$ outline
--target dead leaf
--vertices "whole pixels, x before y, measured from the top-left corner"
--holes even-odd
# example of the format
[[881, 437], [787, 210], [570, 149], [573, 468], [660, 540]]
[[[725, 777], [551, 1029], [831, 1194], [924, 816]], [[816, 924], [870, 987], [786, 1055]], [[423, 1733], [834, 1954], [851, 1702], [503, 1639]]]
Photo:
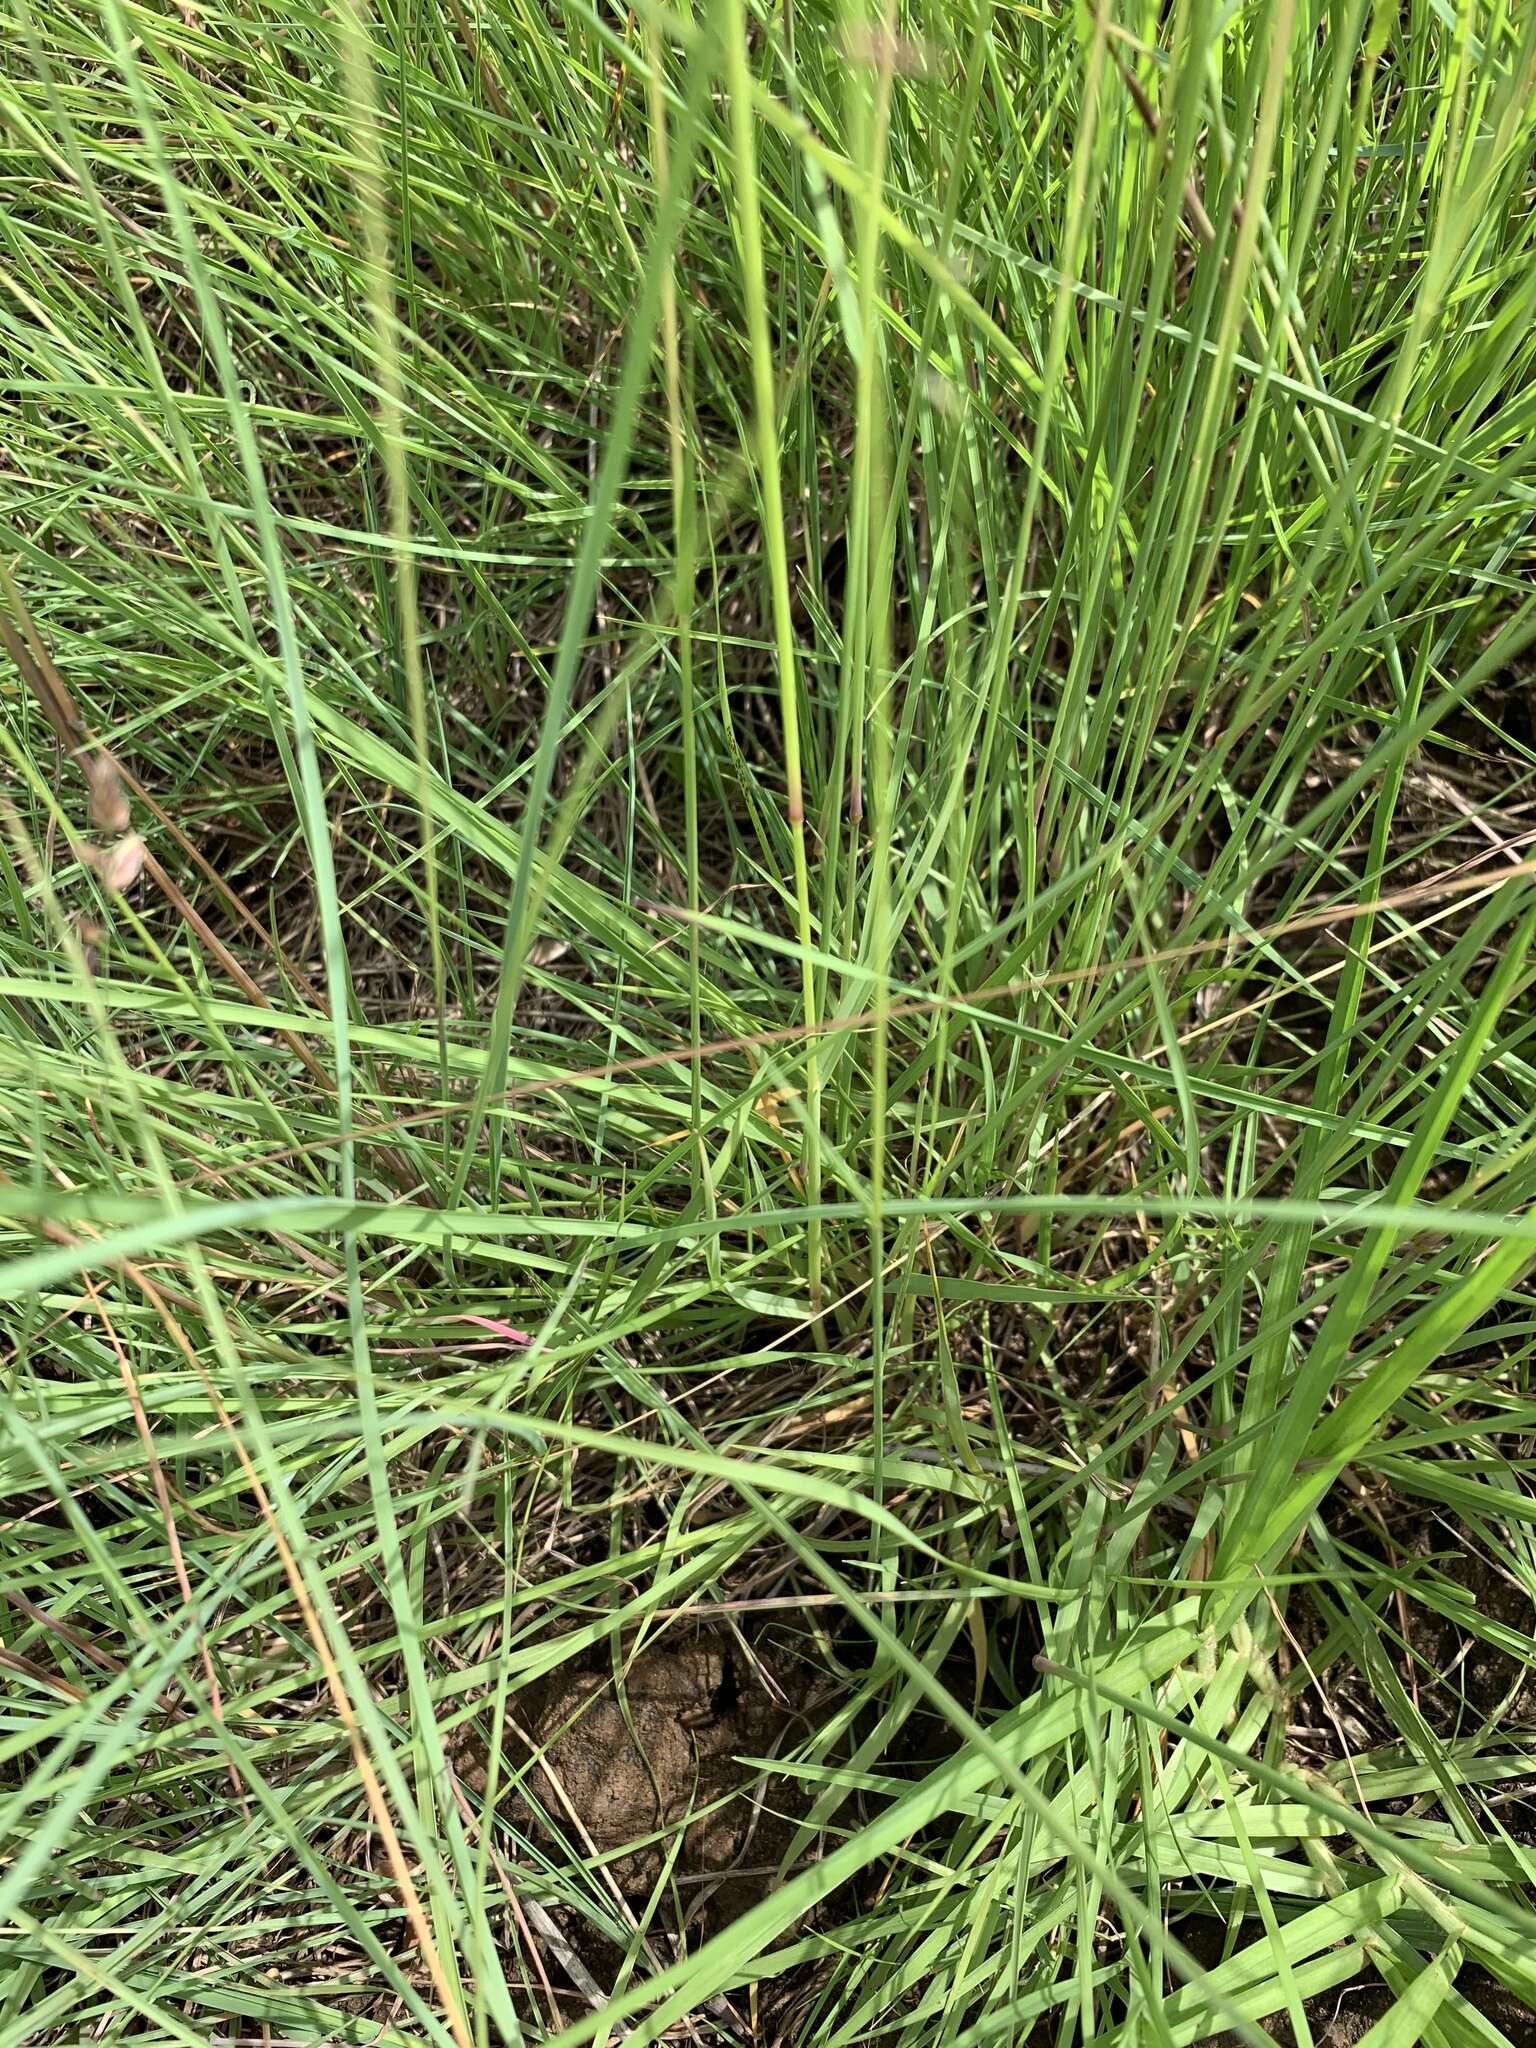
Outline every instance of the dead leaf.
[[117, 837], [127, 833], [131, 820], [129, 803], [116, 762], [105, 750], [82, 757], [81, 765], [89, 786], [89, 815], [93, 827], [103, 834]]
[[126, 891], [139, 876], [143, 868], [146, 850], [142, 835], [130, 833], [106, 848], [86, 847], [85, 856], [96, 869], [104, 886], [111, 892], [120, 894]]

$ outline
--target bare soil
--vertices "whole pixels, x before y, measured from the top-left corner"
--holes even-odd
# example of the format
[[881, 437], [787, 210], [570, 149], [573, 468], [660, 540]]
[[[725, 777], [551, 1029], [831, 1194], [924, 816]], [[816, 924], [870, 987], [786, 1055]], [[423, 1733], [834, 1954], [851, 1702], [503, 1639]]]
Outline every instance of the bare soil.
[[751, 1670], [730, 1638], [712, 1632], [646, 1647], [629, 1662], [620, 1685], [609, 1670], [577, 1670], [545, 1690], [532, 1729], [537, 1760], [529, 1783], [536, 1805], [555, 1827], [601, 1854], [625, 1897], [646, 1899], [672, 1857], [673, 1836], [682, 1829], [673, 1869], [679, 1878], [719, 1879], [718, 1896], [730, 1909], [709, 1916], [717, 1921], [735, 1917], [767, 1884], [746, 1882], [743, 1872], [771, 1864], [787, 1832], [762, 1777], [743, 1758], [770, 1755], [785, 1738], [793, 1717], [778, 1679]]

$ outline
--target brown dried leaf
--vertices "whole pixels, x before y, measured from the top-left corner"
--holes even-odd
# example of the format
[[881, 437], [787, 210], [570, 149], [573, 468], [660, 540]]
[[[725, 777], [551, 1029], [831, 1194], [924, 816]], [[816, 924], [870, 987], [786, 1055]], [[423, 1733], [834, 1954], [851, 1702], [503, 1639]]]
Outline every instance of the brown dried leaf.
[[885, 24], [859, 24], [850, 31], [845, 42], [846, 54], [851, 62], [880, 71], [890, 71], [905, 77], [929, 77], [936, 68], [934, 52], [925, 44], [895, 33]]
[[114, 893], [123, 893], [137, 879], [143, 868], [146, 852], [145, 842], [140, 834], [130, 833], [106, 848], [86, 848], [86, 856], [96, 868], [104, 886]]
[[116, 762], [105, 750], [81, 757], [81, 765], [90, 788], [89, 815], [93, 827], [101, 833], [116, 836], [127, 833], [131, 820], [130, 806]]

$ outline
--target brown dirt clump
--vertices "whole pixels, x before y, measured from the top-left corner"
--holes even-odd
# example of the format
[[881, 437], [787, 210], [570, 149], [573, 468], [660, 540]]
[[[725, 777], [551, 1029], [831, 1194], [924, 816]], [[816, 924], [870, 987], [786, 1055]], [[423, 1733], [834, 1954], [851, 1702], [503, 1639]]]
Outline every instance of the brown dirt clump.
[[[608, 1995], [631, 1941], [637, 1941], [654, 1969], [679, 1947], [699, 1944], [764, 1899], [783, 1878], [808, 1801], [801, 1786], [769, 1768], [770, 1760], [812, 1725], [817, 1703], [794, 1659], [775, 1659], [761, 1640], [746, 1645], [730, 1631], [704, 1628], [624, 1648], [616, 1676], [610, 1646], [581, 1655], [523, 1692], [508, 1722], [497, 1802], [522, 1834], [550, 1842], [560, 1862], [581, 1862], [589, 1873], [590, 1898], [524, 1902], [531, 1920], [512, 1941], [542, 1953], [535, 1967], [546, 1983], [567, 1980], [588, 2005]], [[455, 1740], [454, 1772], [461, 1788], [483, 1802], [488, 1788], [489, 1757], [483, 1729], [469, 1726]], [[800, 1970], [779, 1988], [790, 2001], [807, 1982]], [[795, 1870], [816, 1855], [812, 1845], [795, 1854]], [[834, 1902], [822, 1899], [811, 1915], [818, 1923]]]
[[673, 1645], [665, 1641], [645, 1648], [627, 1664], [621, 1690], [610, 1671], [577, 1671], [546, 1687], [531, 1729], [538, 1758], [529, 1786], [548, 1819], [568, 1836], [585, 1834], [626, 1896], [648, 1895], [666, 1867], [676, 1829], [683, 1828], [673, 1875], [728, 1885], [735, 1914], [751, 1901], [743, 1873], [773, 1865], [787, 1835], [781, 1803], [765, 1797], [761, 1776], [740, 1758], [772, 1754], [786, 1735], [793, 1710], [771, 1695], [728, 1638], [707, 1632]]

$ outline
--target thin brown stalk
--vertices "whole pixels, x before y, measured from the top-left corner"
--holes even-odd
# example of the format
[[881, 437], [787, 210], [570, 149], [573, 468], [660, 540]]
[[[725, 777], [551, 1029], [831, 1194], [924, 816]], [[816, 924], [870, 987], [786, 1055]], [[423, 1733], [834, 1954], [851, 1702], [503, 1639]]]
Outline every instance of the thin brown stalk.
[[[81, 1277], [114, 1353], [142, 1444], [165, 1532], [174, 1575], [186, 1612], [195, 1617], [196, 1605], [190, 1576], [187, 1570], [170, 1491], [155, 1445], [150, 1424], [134, 1370], [94, 1280], [87, 1272]], [[222, 1693], [201, 1621], [194, 1623], [198, 1649], [208, 1691], [210, 1711], [221, 1728], [226, 1726]], [[239, 1772], [232, 1758], [225, 1759], [233, 1791], [247, 1820], [249, 1811]]]

